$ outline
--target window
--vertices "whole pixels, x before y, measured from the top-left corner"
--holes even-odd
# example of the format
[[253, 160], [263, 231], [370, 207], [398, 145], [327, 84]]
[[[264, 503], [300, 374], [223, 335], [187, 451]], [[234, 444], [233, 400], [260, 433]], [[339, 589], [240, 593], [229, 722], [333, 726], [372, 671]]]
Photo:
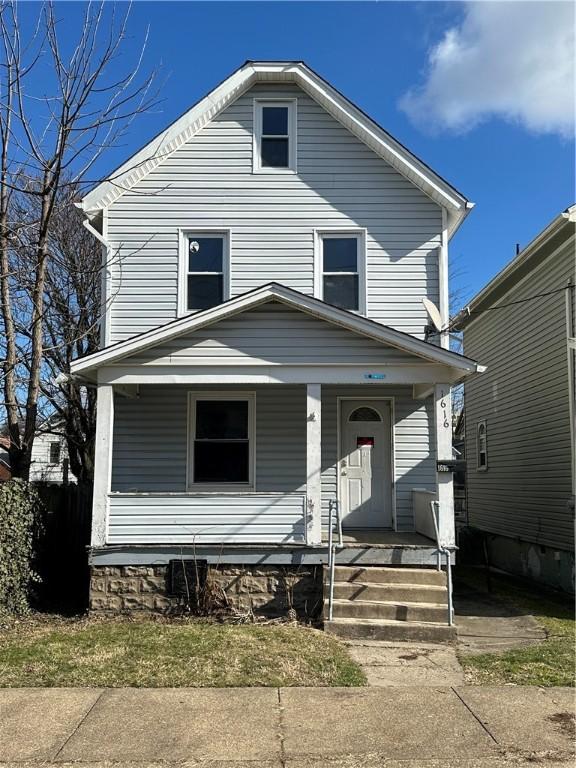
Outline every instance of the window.
[[378, 422], [382, 420], [378, 412], [373, 409], [369, 407], [361, 407], [356, 409], [350, 414], [349, 419], [350, 422], [363, 421], [378, 421]]
[[218, 305], [228, 298], [229, 292], [228, 282], [229, 264], [229, 234], [220, 232], [189, 232], [182, 233], [181, 256], [181, 283], [179, 305], [179, 314], [204, 310]]
[[254, 396], [250, 394], [219, 393], [190, 395], [190, 450], [189, 485], [196, 486], [233, 486], [237, 485], [248, 486], [253, 485], [254, 427]]
[[486, 421], [480, 421], [477, 425], [477, 433], [476, 437], [477, 449], [477, 469], [483, 471], [487, 470], [488, 466], [487, 455], [487, 428]]
[[365, 313], [366, 296], [365, 281], [364, 235], [360, 233], [342, 233], [319, 233], [318, 238], [318, 250], [319, 276], [318, 295], [327, 303], [343, 309]]
[[54, 465], [58, 465], [60, 463], [61, 447], [59, 442], [51, 442], [49, 446], [49, 463]]
[[267, 101], [255, 100], [254, 120], [255, 132], [254, 161], [253, 166], [255, 171], [263, 172], [296, 171], [296, 101]]

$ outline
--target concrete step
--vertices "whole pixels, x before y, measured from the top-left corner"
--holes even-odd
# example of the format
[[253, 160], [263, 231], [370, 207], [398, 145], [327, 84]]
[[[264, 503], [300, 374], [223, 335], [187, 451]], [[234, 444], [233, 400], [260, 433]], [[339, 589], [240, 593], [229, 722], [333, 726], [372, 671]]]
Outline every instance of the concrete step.
[[446, 585], [446, 576], [444, 572], [435, 569], [413, 568], [371, 567], [361, 567], [335, 566], [335, 580], [339, 582], [347, 582], [356, 583], [360, 582], [381, 583], [424, 584], [442, 586]]
[[334, 584], [334, 598], [338, 599], [370, 601], [375, 602], [422, 603], [447, 604], [447, 588], [441, 586], [404, 583], [405, 584], [372, 583], [366, 582], [360, 583], [336, 582]]
[[445, 624], [425, 622], [389, 621], [372, 619], [338, 618], [331, 621], [324, 622], [324, 630], [344, 639], [363, 639], [408, 642], [453, 643], [456, 638], [456, 627]]
[[[333, 605], [333, 618], [373, 619], [394, 620], [401, 622], [432, 622], [441, 623], [447, 621], [447, 609], [446, 605], [426, 603], [398, 603], [393, 601], [383, 602], [340, 600], [334, 600]], [[328, 611], [328, 601], [325, 601], [325, 616]]]

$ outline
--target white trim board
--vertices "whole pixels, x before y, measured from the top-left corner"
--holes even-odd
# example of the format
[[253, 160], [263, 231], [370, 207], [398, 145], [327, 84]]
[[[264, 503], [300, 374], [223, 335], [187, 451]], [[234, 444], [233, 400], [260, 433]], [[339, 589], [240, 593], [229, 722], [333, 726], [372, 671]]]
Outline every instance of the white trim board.
[[[187, 397], [187, 446], [186, 469], [186, 487], [188, 492], [195, 492], [199, 493], [213, 491], [218, 494], [223, 490], [228, 493], [235, 492], [256, 492], [256, 441], [257, 437], [256, 418], [256, 392], [247, 390], [243, 391], [225, 391], [217, 392], [213, 390], [204, 391], [189, 391]], [[245, 483], [223, 483], [219, 484], [201, 483], [196, 483], [193, 478], [194, 447], [195, 435], [195, 412], [191, 405], [199, 400], [231, 400], [246, 401], [248, 405], [248, 439], [249, 461], [249, 481]]]
[[101, 182], [84, 197], [80, 206], [90, 217], [110, 205], [203, 128], [223, 110], [257, 82], [291, 82], [296, 84], [337, 120], [406, 178], [448, 212], [448, 233], [454, 233], [473, 206], [463, 195], [370, 118], [326, 81], [302, 62], [254, 62], [248, 61], [111, 174], [108, 180]]
[[231, 262], [232, 232], [230, 228], [224, 227], [199, 227], [190, 226], [178, 228], [178, 274], [177, 297], [177, 309], [178, 317], [191, 314], [187, 307], [188, 250], [186, 246], [187, 238], [192, 235], [213, 237], [222, 236], [224, 242], [222, 271], [223, 281], [223, 302], [229, 300], [231, 293]]
[[484, 370], [477, 362], [457, 353], [430, 344], [410, 335], [347, 311], [334, 307], [314, 298], [276, 283], [270, 283], [253, 291], [243, 294], [216, 307], [189, 315], [79, 359], [71, 362], [71, 373], [76, 374], [95, 369], [179, 336], [199, 329], [226, 318], [273, 300], [281, 302], [288, 306], [405, 352], [410, 353], [427, 361], [444, 365], [461, 370], [464, 375]]

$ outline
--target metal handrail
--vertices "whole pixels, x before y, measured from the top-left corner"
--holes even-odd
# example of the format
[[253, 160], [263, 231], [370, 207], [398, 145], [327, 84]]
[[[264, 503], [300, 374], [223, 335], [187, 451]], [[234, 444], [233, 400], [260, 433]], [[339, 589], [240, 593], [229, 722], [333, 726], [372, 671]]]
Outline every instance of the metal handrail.
[[[335, 576], [335, 560], [337, 547], [342, 548], [343, 542], [342, 524], [337, 500], [333, 499], [329, 501], [328, 539], [329, 556], [328, 560], [329, 568], [329, 593], [328, 620], [331, 621], [333, 617], [334, 584]], [[335, 514], [339, 544], [337, 546], [334, 542], [334, 510]]]
[[448, 625], [453, 627], [454, 619], [453, 601], [452, 578], [451, 559], [453, 548], [444, 546], [441, 542], [440, 535], [440, 503], [436, 500], [430, 501], [430, 507], [436, 541], [438, 557], [438, 563], [437, 567], [440, 572], [441, 568], [441, 558], [443, 554], [446, 559], [447, 590], [448, 594]]

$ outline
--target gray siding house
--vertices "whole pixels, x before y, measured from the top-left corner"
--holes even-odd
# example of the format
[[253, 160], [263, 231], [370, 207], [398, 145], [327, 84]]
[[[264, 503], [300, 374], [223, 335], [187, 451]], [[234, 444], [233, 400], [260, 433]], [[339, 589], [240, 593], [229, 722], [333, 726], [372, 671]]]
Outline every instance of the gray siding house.
[[[436, 572], [439, 546], [450, 548], [454, 541], [451, 473], [437, 471], [437, 460], [451, 459], [451, 385], [480, 370], [475, 361], [449, 351], [447, 333], [427, 341], [425, 297], [437, 305], [445, 325], [448, 320], [448, 242], [473, 205], [302, 62], [247, 62], [82, 200], [87, 226], [102, 244], [105, 265], [102, 350], [72, 364], [72, 375], [99, 387], [91, 560], [93, 609], [170, 608], [178, 602], [175, 569], [194, 557], [209, 563], [227, 601], [251, 610], [319, 613], [326, 595], [322, 570], [334, 550], [327, 545], [332, 531], [338, 544], [333, 563], [330, 594], [334, 623], [355, 631], [358, 615], [380, 620], [382, 632], [413, 616], [415, 633], [421, 620], [445, 630], [447, 592], [445, 574]], [[356, 578], [376, 582], [370, 603], [380, 605], [376, 615], [348, 598]]]
[[473, 299], [457, 320], [464, 331], [465, 354], [480, 357], [487, 367], [487, 372], [466, 382], [465, 393], [468, 523], [485, 534], [492, 566], [574, 592], [575, 417], [574, 413], [575, 331], [576, 205], [556, 218]]

